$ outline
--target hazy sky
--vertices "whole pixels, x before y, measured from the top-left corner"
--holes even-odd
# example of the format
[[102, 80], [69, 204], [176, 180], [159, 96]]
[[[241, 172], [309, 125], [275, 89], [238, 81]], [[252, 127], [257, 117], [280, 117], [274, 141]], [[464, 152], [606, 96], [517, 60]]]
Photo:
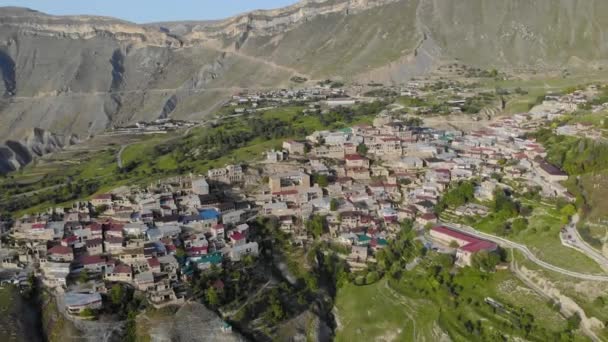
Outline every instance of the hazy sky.
[[60, 15], [83, 14], [90, 14], [115, 17], [139, 23], [162, 21], [219, 19], [231, 16], [239, 13], [256, 9], [269, 9], [281, 7], [295, 3], [298, 0], [0, 0], [0, 6], [11, 6], [28, 7], [46, 13]]

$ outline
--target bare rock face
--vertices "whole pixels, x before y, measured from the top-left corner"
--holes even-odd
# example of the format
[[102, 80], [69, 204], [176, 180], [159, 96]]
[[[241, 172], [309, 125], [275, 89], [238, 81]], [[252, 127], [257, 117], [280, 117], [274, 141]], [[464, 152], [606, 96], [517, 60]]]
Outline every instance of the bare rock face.
[[28, 164], [36, 157], [58, 151], [64, 148], [65, 146], [74, 144], [78, 142], [77, 136], [68, 136], [68, 137], [57, 135], [41, 129], [35, 128], [28, 133], [22, 140], [8, 140], [2, 145], [0, 145], [0, 174], [18, 170], [23, 166]]
[[[580, 68], [600, 67], [608, 61], [608, 9], [608, 2], [600, 0], [547, 0], [528, 1], [516, 0], [306, 0], [282, 9], [252, 12], [219, 21], [166, 23], [139, 25], [110, 18], [87, 16], [61, 17], [13, 7], [0, 8], [0, 140], [21, 141], [34, 126], [61, 136], [77, 135], [84, 138], [116, 126], [163, 117], [182, 119], [200, 119], [235, 91], [260, 87], [294, 86], [289, 80], [296, 75], [312, 80], [338, 78], [348, 81], [401, 83], [412, 77], [426, 73], [443, 63], [455, 60], [478, 67], [520, 70], [528, 68], [560, 70], [574, 62]], [[22, 162], [20, 157], [4, 158], [3, 168]], [[4, 156], [14, 153], [14, 149], [4, 147], [0, 152]]]

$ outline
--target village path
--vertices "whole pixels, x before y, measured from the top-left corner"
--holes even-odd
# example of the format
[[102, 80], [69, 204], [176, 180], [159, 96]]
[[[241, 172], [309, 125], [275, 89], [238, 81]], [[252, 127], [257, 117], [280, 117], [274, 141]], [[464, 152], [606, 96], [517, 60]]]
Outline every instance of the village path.
[[572, 271], [561, 268], [541, 260], [524, 245], [493, 235], [481, 232], [471, 227], [458, 224], [444, 224], [457, 231], [494, 242], [504, 247], [515, 249], [523, 253], [526, 258], [538, 265], [546, 269], [568, 276], [585, 280], [608, 282], [608, 276], [601, 275], [587, 274]]
[[389, 286], [388, 281], [384, 281], [384, 286], [392, 298], [389, 297], [386, 292], [380, 291], [380, 294], [384, 296], [390, 300], [395, 299], [403, 306], [408, 309], [404, 311], [405, 315], [409, 318], [412, 323], [413, 330], [412, 331], [413, 337], [413, 341], [417, 341], [416, 330], [416, 322], [415, 317], [410, 313], [415, 311], [413, 307], [411, 302], [410, 302], [392, 288]]
[[[592, 329], [593, 324], [587, 316], [585, 312], [569, 298], [566, 297], [559, 293], [551, 293], [543, 288], [532, 280], [529, 276], [520, 269], [514, 258], [513, 257], [509, 268], [515, 275], [519, 279], [527, 286], [539, 295], [548, 300], [557, 300], [560, 305], [560, 312], [566, 317], [571, 314], [571, 310], [577, 312], [581, 318], [581, 331], [593, 341], [599, 341], [598, 337]], [[565, 306], [561, 305], [563, 301], [567, 300], [570, 305]]]
[[122, 145], [120, 149], [117, 153], [116, 157], [118, 168], [121, 169], [123, 168], [122, 155], [122, 154], [127, 147], [132, 144], [125, 144], [127, 145]]

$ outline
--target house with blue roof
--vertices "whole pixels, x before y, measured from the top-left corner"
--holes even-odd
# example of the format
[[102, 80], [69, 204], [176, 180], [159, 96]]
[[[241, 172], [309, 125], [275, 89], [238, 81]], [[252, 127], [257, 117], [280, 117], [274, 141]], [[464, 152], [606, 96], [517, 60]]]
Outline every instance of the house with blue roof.
[[217, 210], [213, 209], [204, 209], [199, 211], [199, 215], [204, 228], [210, 228], [214, 226], [219, 223], [219, 222], [221, 215]]
[[189, 257], [182, 269], [182, 274], [186, 276], [191, 276], [193, 273], [195, 268], [202, 270], [210, 269], [212, 265], [221, 266], [223, 259], [223, 255], [220, 251], [208, 254], [194, 257]]

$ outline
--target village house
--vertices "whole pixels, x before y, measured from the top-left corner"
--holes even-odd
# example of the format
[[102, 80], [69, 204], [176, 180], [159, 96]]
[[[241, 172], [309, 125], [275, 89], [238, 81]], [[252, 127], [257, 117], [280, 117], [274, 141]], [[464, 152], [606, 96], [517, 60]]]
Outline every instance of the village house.
[[94, 293], [88, 293], [68, 292], [65, 293], [63, 303], [64, 301], [66, 312], [71, 315], [80, 315], [83, 311], [88, 310], [96, 310], [102, 308], [102, 299], [100, 294], [96, 292]]
[[284, 161], [288, 159], [288, 153], [285, 151], [277, 151], [273, 149], [272, 150], [266, 151], [266, 161], [272, 163], [276, 163]]
[[456, 252], [456, 263], [461, 266], [471, 266], [472, 262], [472, 257], [476, 252], [485, 251], [491, 252], [496, 251], [498, 247], [495, 243], [477, 238], [443, 226], [439, 226], [437, 227], [433, 227], [430, 231], [431, 238], [435, 241], [446, 246], [450, 246], [454, 243], [458, 245]]
[[86, 248], [87, 254], [92, 255], [99, 255], [103, 253], [103, 239], [101, 238], [94, 238], [96, 239], [91, 239], [87, 240], [85, 244]]
[[82, 256], [80, 262], [85, 269], [91, 272], [102, 273], [111, 272], [113, 268], [113, 264], [104, 258], [100, 256], [96, 255], [92, 256], [86, 255]]
[[321, 145], [313, 148], [313, 153], [315, 157], [320, 158], [324, 158], [343, 159], [345, 154], [344, 145]]
[[292, 191], [296, 191], [305, 190], [311, 187], [310, 179], [309, 175], [303, 172], [294, 172], [290, 173], [287, 173], [269, 176], [269, 185], [271, 193], [276, 194]]
[[124, 247], [124, 238], [120, 237], [112, 236], [108, 236], [104, 241], [104, 251], [107, 253], [113, 254], [117, 254], [121, 253]]
[[242, 167], [239, 165], [229, 165], [223, 168], [213, 169], [208, 170], [208, 178], [215, 181], [220, 182], [226, 183], [230, 184], [240, 182], [243, 180], [244, 173]]
[[100, 194], [93, 197], [90, 202], [94, 207], [98, 207], [103, 206], [111, 207], [112, 203], [112, 195], [110, 194]]
[[282, 145], [282, 148], [286, 150], [291, 154], [295, 154], [304, 155], [306, 152], [306, 147], [305, 143], [292, 140], [287, 140], [289, 141], [284, 141]]
[[209, 193], [209, 185], [206, 180], [205, 178], [199, 177], [201, 178], [193, 179], [192, 181], [191, 190], [193, 194], [198, 195], [208, 195]]
[[118, 282], [131, 283], [133, 279], [133, 272], [131, 266], [124, 264], [119, 264], [114, 267], [111, 273], [104, 273], [104, 280], [114, 282]]
[[63, 246], [61, 245], [57, 245], [47, 250], [47, 259], [51, 261], [62, 262], [70, 262], [74, 260], [73, 252], [72, 248]]
[[367, 261], [368, 255], [368, 246], [356, 246], [356, 245], [351, 247], [351, 252], [348, 257], [348, 259], [358, 263], [364, 263]]
[[40, 263], [40, 268], [43, 274], [42, 281], [44, 285], [51, 288], [62, 287], [66, 287], [66, 280], [70, 272], [70, 263], [54, 262], [47, 262]]

